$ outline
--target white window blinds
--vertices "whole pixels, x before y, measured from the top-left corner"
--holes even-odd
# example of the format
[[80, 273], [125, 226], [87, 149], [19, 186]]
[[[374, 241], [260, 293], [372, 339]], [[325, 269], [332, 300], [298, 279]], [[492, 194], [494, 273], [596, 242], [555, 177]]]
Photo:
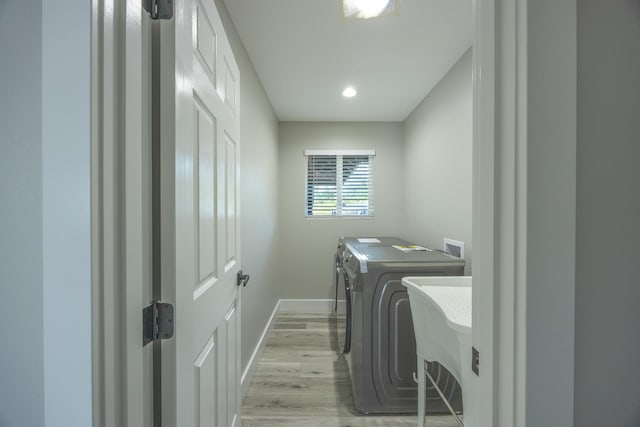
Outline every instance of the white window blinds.
[[375, 154], [374, 150], [360, 151], [343, 150], [339, 151], [306, 150], [305, 155], [307, 160], [306, 189], [306, 199], [305, 212], [307, 217], [374, 217], [373, 178], [373, 161]]

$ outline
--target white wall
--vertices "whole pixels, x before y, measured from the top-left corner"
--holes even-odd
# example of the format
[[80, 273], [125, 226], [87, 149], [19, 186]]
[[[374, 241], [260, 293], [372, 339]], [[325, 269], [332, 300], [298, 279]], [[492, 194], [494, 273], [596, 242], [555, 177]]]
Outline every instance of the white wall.
[[80, 0], [58, 4], [11, 0], [0, 3], [0, 51], [3, 57], [0, 67], [0, 125], [2, 142], [0, 160], [0, 192], [3, 202], [0, 208], [0, 275], [2, 282], [0, 314], [2, 349], [0, 357], [0, 423], [3, 427], [58, 426], [86, 426], [91, 424], [91, 298], [90, 255], [90, 131], [89, 127], [90, 87], [90, 3]]
[[629, 427], [640, 425], [640, 278], [640, 265], [638, 258], [640, 243], [640, 165], [640, 2], [621, 0], [603, 2], [596, 0], [578, 0], [578, 108], [577, 199], [575, 381], [575, 425], [580, 427], [613, 426]]
[[252, 277], [246, 288], [242, 289], [242, 369], [244, 370], [266, 324], [279, 298], [278, 236], [278, 121], [260, 81], [232, 23], [222, 0], [215, 0], [229, 40], [240, 69], [241, 79], [240, 100], [241, 122], [241, 151], [240, 155], [241, 179], [241, 221], [242, 269]]
[[406, 239], [433, 248], [442, 248], [445, 237], [465, 242], [466, 274], [471, 274], [472, 246], [471, 230], [472, 210], [472, 55], [470, 48], [407, 118], [404, 127], [405, 150], [404, 155], [406, 225], [402, 234]]
[[[280, 126], [279, 181], [280, 194], [279, 213], [281, 223], [280, 260], [281, 294], [283, 298], [334, 298], [334, 279], [333, 258], [338, 237], [346, 235], [380, 235], [397, 236], [401, 231], [404, 218], [403, 184], [403, 131], [401, 123], [334, 123], [282, 122]], [[305, 219], [305, 158], [303, 154], [305, 149], [376, 149], [376, 156], [374, 162], [375, 219]]]
[[42, 92], [41, 74], [42, 68], [42, 2], [29, 2], [22, 0], [9, 0], [0, 2], [0, 106], [0, 264], [0, 343], [0, 425], [4, 427], [35, 427], [44, 425], [44, 370], [42, 260], [42, 114], [41, 110]]

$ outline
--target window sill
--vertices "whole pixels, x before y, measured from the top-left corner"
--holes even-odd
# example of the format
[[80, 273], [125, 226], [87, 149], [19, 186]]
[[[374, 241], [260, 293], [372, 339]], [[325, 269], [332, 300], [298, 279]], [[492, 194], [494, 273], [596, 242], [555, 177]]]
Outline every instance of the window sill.
[[365, 216], [305, 216], [306, 221], [307, 220], [371, 220], [375, 219], [375, 215], [369, 215]]

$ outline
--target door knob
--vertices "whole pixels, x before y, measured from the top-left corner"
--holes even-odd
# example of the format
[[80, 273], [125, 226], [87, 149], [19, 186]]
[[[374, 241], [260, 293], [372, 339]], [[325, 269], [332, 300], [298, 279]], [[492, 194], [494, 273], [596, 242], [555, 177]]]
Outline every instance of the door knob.
[[247, 282], [250, 280], [250, 275], [246, 274], [243, 274], [243, 272], [241, 269], [237, 274], [237, 286], [241, 286], [246, 287]]

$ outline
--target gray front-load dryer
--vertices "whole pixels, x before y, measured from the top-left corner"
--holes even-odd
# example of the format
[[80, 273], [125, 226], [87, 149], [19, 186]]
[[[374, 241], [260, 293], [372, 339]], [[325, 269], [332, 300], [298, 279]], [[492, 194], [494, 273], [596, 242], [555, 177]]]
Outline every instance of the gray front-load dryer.
[[[447, 276], [464, 274], [464, 261], [433, 250], [404, 252], [392, 245], [411, 245], [406, 240], [390, 237], [382, 237], [365, 239], [341, 237], [338, 241], [336, 256], [336, 299], [346, 303], [335, 305], [342, 314], [337, 323], [341, 351], [345, 354], [350, 370], [355, 408], [364, 413], [417, 413], [417, 385], [413, 379], [413, 373], [417, 372], [415, 339], [409, 301], [406, 289], [401, 284], [401, 278], [406, 276], [437, 275]], [[432, 363], [429, 368], [432, 375], [436, 379], [457, 411], [462, 410], [460, 390], [453, 377], [436, 363]], [[427, 413], [444, 413], [449, 412], [434, 389], [427, 389]]]

